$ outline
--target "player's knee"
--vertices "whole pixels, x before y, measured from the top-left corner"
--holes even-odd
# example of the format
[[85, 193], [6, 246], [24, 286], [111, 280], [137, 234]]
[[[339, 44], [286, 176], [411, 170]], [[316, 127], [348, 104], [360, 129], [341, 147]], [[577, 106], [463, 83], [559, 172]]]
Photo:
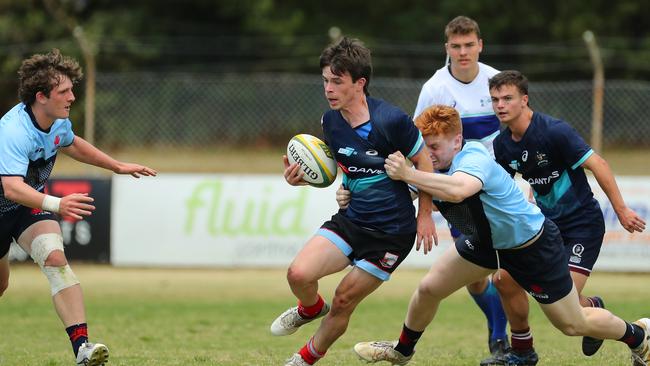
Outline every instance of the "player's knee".
[[498, 292], [503, 295], [513, 294], [524, 291], [510, 276], [493, 276], [492, 281]]
[[431, 299], [443, 300], [444, 296], [439, 289], [439, 286], [437, 286], [435, 281], [426, 281], [426, 276], [425, 279], [420, 282], [418, 286], [417, 292], [420, 297], [433, 298]]
[[287, 273], [287, 279], [288, 283], [292, 286], [302, 286], [314, 280], [308, 275], [307, 271], [303, 270], [301, 267], [292, 265], [288, 268]]
[[64, 254], [63, 241], [61, 235], [53, 233], [39, 235], [33, 239], [31, 246], [31, 255], [33, 259], [40, 267], [47, 278], [51, 288], [51, 292], [52, 296], [56, 295], [60, 291], [78, 284], [79, 282], [68, 264]]

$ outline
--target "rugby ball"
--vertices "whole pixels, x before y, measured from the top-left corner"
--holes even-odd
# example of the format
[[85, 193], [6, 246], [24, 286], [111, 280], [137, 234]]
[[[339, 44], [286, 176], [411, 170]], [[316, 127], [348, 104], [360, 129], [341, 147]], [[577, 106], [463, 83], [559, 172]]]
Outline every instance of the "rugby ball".
[[308, 134], [298, 134], [289, 141], [287, 148], [287, 157], [290, 164], [297, 163], [300, 165], [304, 173], [303, 180], [315, 187], [327, 187], [333, 183], [337, 174], [337, 166], [333, 155], [329, 148], [323, 141], [318, 138]]

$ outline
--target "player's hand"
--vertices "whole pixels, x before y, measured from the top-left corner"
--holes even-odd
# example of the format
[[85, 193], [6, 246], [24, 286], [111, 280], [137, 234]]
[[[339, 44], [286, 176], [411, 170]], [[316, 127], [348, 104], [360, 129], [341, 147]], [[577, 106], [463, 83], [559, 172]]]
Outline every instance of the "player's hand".
[[635, 232], [640, 232], [644, 231], [646, 226], [646, 222], [633, 210], [627, 207], [625, 207], [621, 212], [617, 212], [618, 219], [621, 224], [627, 231], [631, 233]]
[[67, 216], [78, 220], [82, 220], [84, 216], [90, 216], [95, 209], [95, 206], [93, 205], [94, 199], [86, 193], [74, 193], [63, 197], [62, 196], [59, 207], [59, 214], [62, 216]]
[[432, 249], [433, 245], [438, 246], [438, 241], [437, 232], [433, 218], [430, 213], [426, 214], [418, 214], [417, 219], [417, 226], [416, 249], [418, 252], [422, 246], [424, 255], [429, 253]]
[[350, 191], [345, 189], [343, 185], [340, 185], [336, 192], [336, 200], [338, 205], [340, 209], [346, 209], [348, 206], [351, 198], [351, 194]]
[[396, 151], [396, 152], [389, 155], [385, 161], [384, 167], [386, 172], [391, 179], [396, 180], [404, 180], [406, 174], [409, 169], [406, 162], [405, 158], [400, 151]]
[[136, 178], [140, 178], [140, 176], [156, 176], [157, 172], [150, 168], [142, 165], [130, 163], [119, 163], [117, 168], [114, 172], [118, 174], [129, 174]]
[[283, 154], [283, 160], [285, 168], [284, 173], [284, 177], [287, 182], [293, 186], [303, 186], [309, 184], [302, 179], [304, 173], [300, 167], [298, 163], [289, 164], [287, 156]]

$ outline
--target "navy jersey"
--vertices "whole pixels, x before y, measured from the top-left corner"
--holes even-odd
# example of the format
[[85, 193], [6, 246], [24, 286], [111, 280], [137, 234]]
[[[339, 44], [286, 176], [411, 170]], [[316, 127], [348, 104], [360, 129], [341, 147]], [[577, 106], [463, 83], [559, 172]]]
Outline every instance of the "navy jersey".
[[[59, 119], [46, 131], [41, 129], [36, 122], [30, 108], [21, 102], [13, 108], [0, 119], [0, 176], [23, 176], [26, 184], [39, 191], [43, 191], [45, 183], [51, 172], [55, 161], [58, 148], [68, 146], [73, 142], [74, 136], [69, 119]], [[19, 204], [5, 198], [3, 189], [0, 184], [0, 215], [17, 208]]]
[[594, 152], [591, 148], [572, 127], [565, 122], [541, 113], [534, 112], [530, 124], [521, 140], [514, 142], [510, 129], [506, 128], [494, 141], [495, 160], [513, 176], [518, 172], [531, 186], [536, 200], [544, 215], [556, 223], [563, 235], [570, 234], [575, 237], [594, 234], [594, 230], [605, 230], [601, 227], [603, 222], [602, 211], [591, 190], [582, 165]]
[[334, 153], [338, 165], [344, 173], [343, 184], [352, 194], [348, 208], [342, 212], [346, 217], [359, 226], [392, 234], [402, 234], [416, 232], [415, 209], [407, 186], [404, 182], [391, 180], [384, 171], [384, 161], [389, 154], [399, 150], [405, 157], [411, 157], [417, 154], [424, 146], [423, 138], [408, 115], [397, 108], [381, 100], [367, 97], [370, 117], [369, 121], [353, 129], [343, 117], [340, 111], [330, 110], [323, 115], [322, 124], [325, 141]]

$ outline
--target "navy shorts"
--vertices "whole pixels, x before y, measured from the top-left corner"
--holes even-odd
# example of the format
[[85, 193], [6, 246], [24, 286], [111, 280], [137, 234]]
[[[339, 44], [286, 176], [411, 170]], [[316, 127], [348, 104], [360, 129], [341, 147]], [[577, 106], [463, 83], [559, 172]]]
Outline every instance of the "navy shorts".
[[[498, 250], [500, 267], [508, 271], [515, 281], [540, 303], [547, 304], [553, 303], [565, 297], [571, 291], [573, 284], [567, 264], [567, 257], [559, 230], [553, 222], [546, 218], [543, 228], [543, 232], [535, 242], [521, 249], [514, 249]], [[466, 236], [462, 236], [456, 240], [456, 247], [461, 257], [484, 268], [497, 269], [497, 251], [492, 248], [485, 248], [480, 245], [472, 243], [472, 239]]]
[[8, 252], [11, 244], [13, 240], [17, 240], [19, 237], [28, 227], [37, 222], [45, 220], [56, 220], [56, 215], [48, 211], [44, 211], [39, 209], [34, 209], [20, 205], [18, 208], [9, 212], [0, 215], [0, 258], [3, 258]]
[[354, 265], [380, 279], [386, 281], [390, 279], [390, 275], [409, 254], [415, 241], [416, 233], [397, 235], [388, 234], [380, 231], [362, 227], [352, 222], [342, 214], [336, 213], [330, 220], [325, 222], [315, 235], [323, 236], [335, 244], [350, 260]]

